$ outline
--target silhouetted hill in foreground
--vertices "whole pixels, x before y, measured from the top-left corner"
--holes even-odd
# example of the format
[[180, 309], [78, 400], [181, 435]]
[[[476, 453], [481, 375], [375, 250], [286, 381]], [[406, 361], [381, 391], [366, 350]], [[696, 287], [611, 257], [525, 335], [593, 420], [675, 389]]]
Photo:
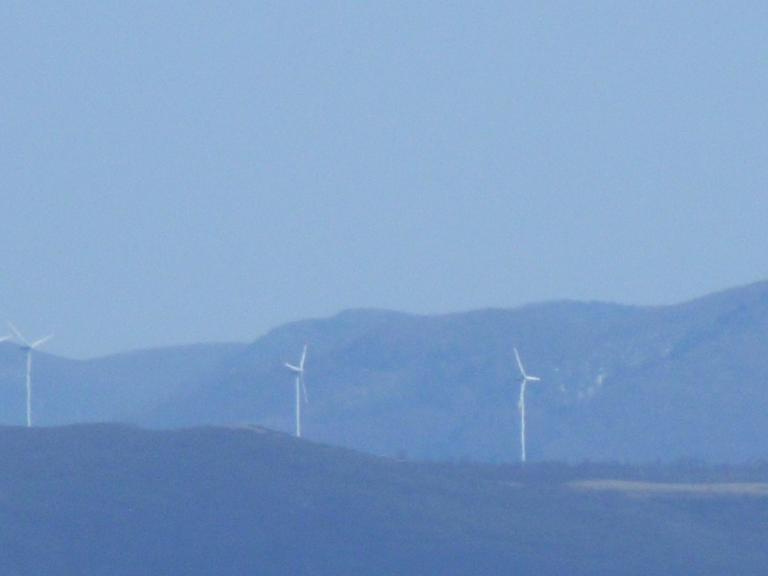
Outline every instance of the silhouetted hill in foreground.
[[[309, 439], [383, 455], [439, 460], [502, 462], [518, 459], [518, 374], [511, 348], [518, 346], [531, 373], [543, 378], [528, 391], [529, 458], [537, 460], [652, 462], [691, 458], [715, 462], [745, 462], [768, 457], [768, 319], [768, 283], [759, 283], [669, 307], [636, 307], [597, 303], [560, 302], [539, 304], [510, 310], [485, 310], [438, 316], [419, 316], [372, 310], [348, 311], [327, 319], [300, 321], [276, 329], [249, 345], [206, 345], [145, 351], [80, 362], [39, 355], [35, 365], [34, 417], [42, 425], [116, 420], [166, 428], [251, 422], [287, 432], [293, 430], [293, 376], [282, 367], [285, 360], [296, 361], [305, 342], [309, 344], [307, 375], [310, 403], [304, 407], [304, 431]], [[0, 345], [0, 422], [19, 424], [24, 418], [23, 358], [11, 345]]]
[[[665, 575], [763, 574], [768, 558], [768, 483], [768, 468], [708, 468], [658, 469], [549, 465], [517, 467], [417, 464], [378, 458], [298, 440], [259, 428], [147, 431], [110, 424], [42, 429], [0, 428], [0, 573], [10, 576], [197, 575], [426, 575]], [[688, 482], [707, 480], [710, 484], [683, 485], [651, 484], [657, 475], [669, 483], [679, 476]], [[749, 484], [711, 484], [736, 478]]]

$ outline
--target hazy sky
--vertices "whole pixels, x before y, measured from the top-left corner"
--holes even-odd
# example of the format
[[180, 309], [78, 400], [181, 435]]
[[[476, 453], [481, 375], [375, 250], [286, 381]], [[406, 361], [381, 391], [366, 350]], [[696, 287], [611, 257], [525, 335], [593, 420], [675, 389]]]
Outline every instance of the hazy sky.
[[35, 337], [55, 329], [52, 352], [83, 357], [144, 346], [210, 340], [250, 340], [286, 320], [331, 314], [348, 307], [382, 307], [425, 313], [517, 304], [555, 298], [596, 299], [635, 303], [667, 303], [768, 277], [768, 3], [762, 2], [226, 2], [3, 2], [0, 6], [0, 208], [0, 312]]

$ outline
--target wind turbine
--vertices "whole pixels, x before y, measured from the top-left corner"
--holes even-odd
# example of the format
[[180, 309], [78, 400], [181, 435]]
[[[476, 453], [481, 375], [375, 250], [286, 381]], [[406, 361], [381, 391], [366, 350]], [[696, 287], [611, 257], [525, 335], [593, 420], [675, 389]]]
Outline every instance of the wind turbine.
[[283, 365], [296, 375], [295, 382], [295, 395], [296, 437], [301, 437], [301, 394], [303, 390], [304, 401], [308, 403], [308, 397], [304, 377], [305, 372], [304, 368], [307, 352], [307, 346], [305, 343], [298, 366], [292, 364], [287, 362]]
[[518, 351], [517, 348], [514, 348], [515, 357], [521, 374], [523, 378], [520, 384], [520, 394], [518, 408], [519, 406], [521, 421], [521, 459], [522, 463], [526, 463], [526, 425], [525, 402], [525, 397], [526, 387], [529, 382], [536, 382], [542, 380], [538, 377], [528, 375], [525, 370]]
[[33, 342], [29, 342], [9, 320], [8, 324], [12, 332], [19, 341], [21, 350], [26, 352], [26, 414], [27, 428], [32, 426], [31, 402], [32, 386], [32, 352], [41, 346], [53, 337], [53, 334], [47, 336]]

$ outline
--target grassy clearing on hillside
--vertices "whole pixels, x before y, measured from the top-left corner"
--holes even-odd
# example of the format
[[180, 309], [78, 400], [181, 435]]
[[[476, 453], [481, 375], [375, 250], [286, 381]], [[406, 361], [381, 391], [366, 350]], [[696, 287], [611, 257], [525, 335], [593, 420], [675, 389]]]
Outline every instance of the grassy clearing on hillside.
[[595, 479], [570, 482], [566, 485], [573, 489], [583, 491], [601, 491], [618, 492], [633, 495], [662, 495], [719, 496], [739, 496], [768, 497], [768, 483], [745, 483], [739, 482], [717, 483], [667, 483], [630, 481], [607, 479]]

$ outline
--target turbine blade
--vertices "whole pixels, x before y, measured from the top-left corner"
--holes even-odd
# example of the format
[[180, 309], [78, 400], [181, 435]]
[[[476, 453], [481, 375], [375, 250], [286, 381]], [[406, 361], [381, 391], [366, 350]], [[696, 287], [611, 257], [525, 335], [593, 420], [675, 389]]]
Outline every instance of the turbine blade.
[[53, 333], [49, 335], [36, 341], [29, 345], [33, 349], [37, 348], [54, 337]]
[[307, 390], [306, 386], [303, 372], [302, 372], [300, 377], [301, 385], [303, 392], [304, 399], [305, 403], [309, 403]]
[[307, 345], [305, 344], [303, 348], [302, 354], [299, 366], [303, 371], [307, 353]]
[[5, 337], [0, 337], [0, 343], [8, 340], [12, 337], [9, 336], [3, 336]]
[[518, 351], [517, 348], [513, 348], [517, 363], [520, 371], [524, 378], [527, 378], [527, 376], [524, 368]]
[[24, 344], [29, 345], [29, 343], [19, 331], [12, 322], [8, 321], [8, 325], [15, 336], [18, 339]]
[[301, 373], [302, 369], [299, 367], [294, 365], [287, 362], [285, 362], [284, 365], [285, 367], [294, 372]]
[[541, 381], [541, 379], [540, 377], [530, 376], [526, 376], [526, 380], [533, 382], [534, 381]]

